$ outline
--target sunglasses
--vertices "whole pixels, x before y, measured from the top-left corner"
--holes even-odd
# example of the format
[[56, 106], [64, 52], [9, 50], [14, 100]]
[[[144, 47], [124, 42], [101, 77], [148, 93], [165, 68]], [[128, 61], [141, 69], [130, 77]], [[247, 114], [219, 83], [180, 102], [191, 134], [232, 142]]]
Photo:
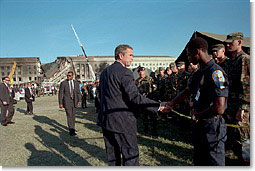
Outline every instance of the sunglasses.
[[72, 77], [72, 75], [67, 75], [67, 77]]

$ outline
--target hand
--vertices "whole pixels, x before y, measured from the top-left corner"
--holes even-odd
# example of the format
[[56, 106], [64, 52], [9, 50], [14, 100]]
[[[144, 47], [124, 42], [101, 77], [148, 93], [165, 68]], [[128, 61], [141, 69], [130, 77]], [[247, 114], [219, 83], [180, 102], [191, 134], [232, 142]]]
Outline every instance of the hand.
[[163, 113], [167, 113], [171, 111], [172, 109], [173, 108], [169, 106], [168, 107], [167, 102], [162, 102], [161, 104], [160, 111]]
[[61, 105], [60, 103], [59, 108], [62, 109], [63, 107], [62, 103]]
[[78, 107], [81, 107], [81, 102], [78, 102]]
[[189, 102], [189, 106], [192, 107], [194, 106], [194, 102]]
[[32, 96], [31, 98], [30, 96], [30, 100], [33, 100]]
[[244, 110], [238, 110], [238, 112], [236, 114], [236, 120], [239, 121], [243, 122], [244, 120]]
[[196, 120], [197, 122], [196, 115], [199, 113], [194, 109], [192, 109], [190, 113], [190, 115], [192, 119], [192, 120]]
[[3, 101], [3, 105], [7, 105], [7, 102], [5, 101]]

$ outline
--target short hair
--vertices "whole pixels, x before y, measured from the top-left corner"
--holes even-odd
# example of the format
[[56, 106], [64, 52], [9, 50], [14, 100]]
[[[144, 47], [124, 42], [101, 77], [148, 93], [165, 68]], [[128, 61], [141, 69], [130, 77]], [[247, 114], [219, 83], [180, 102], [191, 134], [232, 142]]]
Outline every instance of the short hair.
[[123, 44], [124, 45], [120, 45], [115, 48], [115, 60], [119, 59], [119, 55], [120, 53], [125, 54], [127, 49], [132, 49], [133, 51], [133, 48], [131, 46]]
[[196, 37], [198, 38], [194, 38], [188, 43], [187, 50], [188, 48], [191, 52], [192, 51], [199, 49], [202, 49], [204, 51], [208, 51], [208, 44], [206, 40], [200, 37]]
[[2, 78], [2, 82], [3, 81], [7, 78], [10, 78], [6, 76]]
[[73, 71], [69, 71], [68, 74], [71, 73], [73, 75], [74, 75]]

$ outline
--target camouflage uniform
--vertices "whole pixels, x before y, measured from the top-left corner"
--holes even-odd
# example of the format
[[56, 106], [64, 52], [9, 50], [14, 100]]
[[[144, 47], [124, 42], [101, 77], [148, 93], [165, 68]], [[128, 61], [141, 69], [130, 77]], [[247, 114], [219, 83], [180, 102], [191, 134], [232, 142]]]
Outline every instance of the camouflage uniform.
[[[177, 95], [181, 93], [181, 91], [183, 91], [187, 86], [188, 80], [190, 77], [190, 73], [186, 72], [185, 70], [182, 74], [178, 74], [177, 79]], [[189, 101], [188, 99], [183, 102], [181, 102], [174, 107], [175, 110], [181, 113], [189, 116], [190, 114]]]
[[145, 78], [138, 78], [135, 82], [136, 85], [139, 91], [142, 95], [146, 97], [152, 93], [153, 87], [153, 82], [154, 82], [152, 78], [149, 76], [145, 76]]
[[217, 64], [225, 71], [225, 72], [228, 76], [228, 71], [231, 65], [230, 64], [229, 58], [226, 56], [224, 60]]
[[154, 98], [157, 100], [163, 102], [161, 101], [166, 101], [166, 99], [164, 97], [165, 92], [166, 88], [165, 85], [165, 81], [167, 77], [167, 75], [161, 76], [160, 73], [157, 77], [156, 81], [155, 82], [157, 86], [157, 90], [155, 94], [156, 97]]
[[164, 98], [166, 101], [170, 101], [172, 99], [177, 95], [177, 88], [178, 84], [177, 81], [178, 75], [179, 74], [173, 73], [165, 79], [165, 89]]
[[[153, 84], [154, 80], [149, 76], [145, 76], [145, 78], [141, 78], [139, 77], [135, 82], [136, 85], [139, 91], [142, 95], [146, 97], [151, 98], [151, 97], [153, 90]], [[153, 135], [156, 135], [157, 133], [157, 124], [156, 115], [153, 113], [146, 111], [147, 114], [145, 114], [145, 111], [138, 111], [142, 113], [143, 120], [144, 124], [144, 132], [147, 133], [148, 131], [149, 121], [149, 117], [152, 121], [153, 131]]]
[[[230, 66], [228, 70], [229, 86], [228, 107], [226, 111], [226, 119], [227, 123], [234, 124], [241, 126], [248, 126], [249, 128], [250, 122], [250, 56], [242, 51], [240, 51], [236, 56], [229, 59], [229, 64]], [[234, 128], [228, 127], [227, 132], [228, 130], [228, 139], [226, 143], [226, 149], [231, 148], [238, 158], [242, 165], [244, 165], [244, 160], [242, 156], [242, 147], [245, 141], [250, 138], [250, 130], [242, 128]], [[243, 39], [243, 33], [239, 32], [235, 32], [237, 33], [232, 33], [227, 36], [227, 40], [224, 42], [230, 43], [234, 40]], [[244, 111], [243, 117], [244, 121], [237, 121], [236, 116], [238, 111]]]
[[[228, 107], [226, 113], [227, 124], [228, 123], [232, 124], [236, 124], [240, 126], [249, 126], [250, 121], [249, 116], [250, 118], [250, 56], [241, 51], [237, 56], [236, 58], [230, 59], [229, 76], [228, 74], [229, 80], [229, 90]], [[247, 129], [239, 128], [237, 129], [228, 127], [228, 136], [229, 144], [233, 145], [233, 143], [237, 143], [241, 145], [245, 141], [250, 138], [250, 131]], [[236, 120], [236, 114], [238, 110], [244, 110], [244, 121], [242, 122]], [[239, 152], [236, 153], [240, 153], [240, 150]], [[233, 141], [235, 142], [230, 142]], [[236, 154], [239, 155], [241, 154]]]

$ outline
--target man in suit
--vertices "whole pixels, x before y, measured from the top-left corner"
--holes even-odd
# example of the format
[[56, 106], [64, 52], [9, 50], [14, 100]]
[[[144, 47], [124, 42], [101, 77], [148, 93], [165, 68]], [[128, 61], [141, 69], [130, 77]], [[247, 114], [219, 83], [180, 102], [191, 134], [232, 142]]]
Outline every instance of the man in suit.
[[76, 108], [81, 106], [81, 94], [79, 86], [79, 83], [75, 80], [73, 80], [73, 72], [69, 71], [67, 75], [67, 79], [62, 82], [61, 82], [59, 90], [59, 108], [65, 108], [66, 113], [67, 117], [67, 122], [70, 136], [72, 136], [76, 135], [75, 130], [75, 118]]
[[[13, 124], [16, 123], [11, 121], [13, 117], [15, 111], [13, 105], [13, 98], [11, 96], [10, 90], [8, 85], [10, 80], [9, 77], [3, 77], [2, 79], [3, 83], [0, 86], [0, 94], [1, 112], [1, 125], [3, 126], [7, 126], [7, 124]], [[7, 110], [8, 111], [8, 115], [6, 118]]]
[[35, 100], [35, 96], [32, 89], [30, 81], [28, 84], [27, 82], [27, 87], [25, 89], [25, 100], [27, 104], [27, 108], [26, 115], [32, 115], [33, 113], [33, 101]]
[[138, 107], [146, 109], [151, 111], [155, 114], [159, 109], [164, 110], [163, 104], [160, 108], [160, 104], [141, 95], [136, 87], [132, 71], [125, 67], [130, 66], [133, 60], [133, 49], [128, 45], [119, 45], [115, 50], [115, 57], [116, 61], [110, 66], [105, 69], [102, 73], [100, 77], [100, 108], [98, 118], [98, 125], [102, 126], [103, 134], [105, 143], [108, 162], [110, 166], [121, 166], [121, 158], [123, 166], [135, 166], [139, 165], [139, 152], [137, 142], [137, 138], [136, 134], [137, 130], [137, 121], [134, 115], [134, 111], [136, 111]]

